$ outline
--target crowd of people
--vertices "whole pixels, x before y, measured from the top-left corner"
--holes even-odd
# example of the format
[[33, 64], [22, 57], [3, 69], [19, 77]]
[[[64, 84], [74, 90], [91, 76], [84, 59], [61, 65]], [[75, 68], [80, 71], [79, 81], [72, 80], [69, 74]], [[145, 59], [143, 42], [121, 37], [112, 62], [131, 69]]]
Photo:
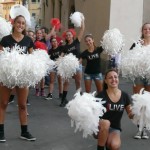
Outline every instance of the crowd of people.
[[[82, 73], [82, 66], [83, 60], [86, 60], [84, 75], [85, 92], [89, 93], [91, 92], [92, 80], [95, 82], [97, 93], [96, 97], [102, 98], [107, 102], [103, 105], [108, 109], [102, 118], [99, 123], [99, 132], [97, 136], [95, 135], [98, 139], [98, 143], [97, 150], [104, 150], [104, 146], [109, 150], [119, 150], [121, 145], [121, 140], [120, 136], [121, 130], [121, 125], [120, 123], [124, 109], [125, 109], [130, 119], [134, 117], [131, 110], [131, 100], [127, 93], [124, 92], [118, 88], [119, 84], [119, 76], [116, 64], [114, 57], [110, 59], [110, 64], [109, 68], [112, 68], [107, 71], [103, 79], [101, 67], [101, 53], [103, 52], [103, 48], [95, 45], [94, 41], [94, 37], [90, 34], [84, 35], [84, 41], [87, 47], [88, 48], [81, 53], [80, 47], [80, 43], [82, 38], [84, 34], [85, 26], [84, 20], [82, 20], [81, 26], [79, 31], [76, 37], [75, 29], [69, 29], [65, 31], [62, 38], [58, 36], [54, 25], [50, 31], [45, 27], [42, 27], [36, 30], [35, 32], [31, 30], [26, 31], [26, 22], [25, 18], [21, 14], [15, 18], [13, 23], [12, 34], [9, 35], [2, 38], [0, 42], [0, 51], [5, 47], [12, 47], [16, 43], [21, 46], [26, 47], [24, 53], [32, 53], [33, 49], [41, 49], [46, 51], [46, 52], [53, 61], [55, 61], [59, 58], [71, 53], [78, 58], [80, 63], [79, 68], [76, 68], [76, 74], [72, 77], [75, 81], [75, 86], [77, 90], [81, 88]], [[0, 83], [0, 142], [5, 142], [4, 125], [5, 116], [7, 105], [13, 101], [15, 95], [17, 95], [18, 107], [19, 111], [19, 115], [21, 130], [21, 134], [20, 138], [25, 139], [30, 141], [34, 141], [37, 139], [29, 133], [28, 129], [27, 120], [27, 107], [29, 88], [27, 87], [21, 88], [17, 86], [12, 89], [9, 88]], [[35, 96], [42, 96], [44, 99], [49, 100], [53, 98], [54, 84], [56, 76], [58, 79], [59, 92], [58, 95], [61, 100], [60, 107], [64, 107], [68, 102], [67, 98], [67, 94], [69, 90], [69, 80], [65, 80], [59, 75], [57, 75], [57, 67], [52, 69], [48, 76], [42, 78], [40, 82], [35, 86]], [[133, 88], [133, 93], [139, 93], [140, 89], [144, 88], [150, 92], [150, 87], [149, 83], [146, 78], [136, 78]], [[141, 44], [144, 46], [150, 45], [150, 23], [145, 23], [142, 28]], [[134, 138], [138, 139], [142, 138], [147, 140], [149, 137], [146, 132], [146, 128], [143, 128], [143, 132], [139, 131]], [[48, 92], [49, 93], [45, 93], [45, 84], [49, 85]], [[133, 45], [131, 49], [135, 46]]]

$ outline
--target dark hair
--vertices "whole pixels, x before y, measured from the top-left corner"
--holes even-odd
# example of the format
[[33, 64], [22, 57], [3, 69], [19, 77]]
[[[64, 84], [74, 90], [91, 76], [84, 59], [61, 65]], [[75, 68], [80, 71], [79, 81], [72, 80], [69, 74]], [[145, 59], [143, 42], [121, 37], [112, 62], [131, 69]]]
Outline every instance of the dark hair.
[[106, 83], [105, 84], [105, 80], [109, 72], [113, 72], [112, 71], [117, 73], [118, 74], [117, 70], [115, 69], [110, 69], [105, 72], [105, 73], [103, 85], [103, 90], [109, 89], [108, 88], [108, 87]]
[[[17, 19], [21, 17], [25, 19], [25, 17], [21, 15], [20, 15], [16, 16], [16, 17], [13, 22], [15, 23], [17, 20]], [[26, 35], [26, 30], [25, 28], [22, 32], [23, 35]], [[14, 27], [13, 25], [12, 32], [14, 32]], [[26, 20], [25, 21], [26, 23]]]
[[36, 35], [39, 30], [42, 32], [41, 28], [37, 28], [35, 32]]
[[[147, 22], [143, 24], [141, 30], [143, 32], [145, 25], [150, 24], [149, 22]], [[145, 38], [144, 37], [143, 33], [142, 32], [141, 39]]]
[[51, 37], [50, 41], [51, 43], [53, 39], [56, 39], [56, 41], [58, 40], [54, 37]]
[[45, 29], [44, 30], [47, 35], [49, 31], [48, 28], [47, 28], [43, 26], [42, 28], [41, 26], [41, 29]]
[[36, 33], [32, 30], [28, 30], [27, 32], [32, 32], [34, 34]]
[[[94, 38], [92, 34], [87, 34], [84, 36], [84, 40], [86, 40], [87, 37], [88, 39], [88, 37], [94, 40]], [[96, 46], [94, 42], [93, 43], [93, 44], [96, 49]]]

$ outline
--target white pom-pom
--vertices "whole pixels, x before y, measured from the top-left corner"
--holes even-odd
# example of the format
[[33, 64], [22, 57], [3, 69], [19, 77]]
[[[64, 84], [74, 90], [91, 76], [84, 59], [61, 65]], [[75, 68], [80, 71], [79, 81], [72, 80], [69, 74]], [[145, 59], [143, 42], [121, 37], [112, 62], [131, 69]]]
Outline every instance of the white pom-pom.
[[83, 14], [79, 12], [74, 12], [74, 13], [70, 15], [70, 19], [72, 23], [73, 23], [75, 27], [81, 27], [81, 23], [83, 19], [84, 20], [85, 19]]
[[121, 56], [122, 56], [121, 58], [121, 62], [119, 66], [119, 70], [120, 70], [123, 77], [128, 78], [134, 81], [136, 77], [140, 77], [142, 78], [146, 77], [149, 81], [150, 77], [150, 60], [148, 56], [150, 55], [150, 50], [149, 52], [150, 46], [141, 46], [141, 44], [136, 44], [135, 48], [132, 50], [123, 52]]
[[12, 26], [10, 22], [7, 22], [4, 18], [0, 17], [0, 40], [5, 36], [10, 34], [12, 30]]
[[104, 35], [102, 39], [101, 44], [105, 52], [106, 53], [112, 56], [113, 55], [117, 54], [118, 53], [122, 50], [122, 48], [124, 45], [124, 40], [123, 36], [120, 31], [116, 28], [113, 29], [105, 31]]
[[139, 94], [134, 94], [132, 97], [133, 101], [132, 112], [134, 115], [133, 122], [137, 125], [139, 125], [139, 129], [141, 132], [144, 127], [148, 130], [150, 130], [150, 92], [144, 91], [142, 90], [144, 89], [140, 90], [144, 92]]
[[62, 78], [67, 79], [71, 78], [76, 72], [76, 69], [79, 68], [79, 62], [78, 58], [77, 58], [71, 53], [67, 55], [63, 56], [65, 57], [60, 57], [56, 60], [55, 64], [56, 62], [57, 71], [58, 75], [62, 76]]
[[26, 7], [22, 5], [18, 4], [14, 5], [13, 5], [10, 10], [10, 17], [13, 19], [20, 15], [24, 16], [27, 24], [29, 26], [31, 26], [30, 13]]
[[32, 54], [24, 54], [23, 52], [24, 50], [18, 46], [15, 45], [12, 49], [6, 48], [0, 53], [0, 64], [4, 64], [2, 65], [0, 65], [0, 82], [1, 82], [6, 86], [9, 88], [12, 88], [16, 86], [23, 87], [30, 86], [34, 86], [47, 74], [49, 70], [53, 68], [54, 64], [54, 62], [50, 60], [48, 55], [45, 51], [39, 50], [34, 51]]
[[66, 107], [68, 110], [68, 114], [71, 118], [71, 124], [73, 127], [75, 123], [75, 133], [77, 130], [82, 131], [83, 131], [83, 137], [87, 137], [89, 135], [97, 134], [98, 130], [100, 116], [104, 116], [103, 115], [106, 110], [105, 107], [103, 107], [101, 100], [102, 99], [96, 98], [93, 96], [94, 94], [87, 93], [83, 93], [81, 96], [79, 91], [77, 94], [76, 92], [74, 99], [69, 102], [66, 106]]

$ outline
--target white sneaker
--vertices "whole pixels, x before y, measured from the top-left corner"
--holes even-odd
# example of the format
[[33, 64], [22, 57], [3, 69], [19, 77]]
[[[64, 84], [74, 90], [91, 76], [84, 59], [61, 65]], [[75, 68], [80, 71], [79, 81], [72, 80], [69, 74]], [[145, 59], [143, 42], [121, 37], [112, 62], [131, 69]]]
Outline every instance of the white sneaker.
[[142, 132], [140, 131], [138, 131], [134, 137], [134, 139], [141, 139]]
[[149, 139], [149, 137], [146, 131], [146, 129], [143, 129], [142, 135], [141, 138], [144, 139]]

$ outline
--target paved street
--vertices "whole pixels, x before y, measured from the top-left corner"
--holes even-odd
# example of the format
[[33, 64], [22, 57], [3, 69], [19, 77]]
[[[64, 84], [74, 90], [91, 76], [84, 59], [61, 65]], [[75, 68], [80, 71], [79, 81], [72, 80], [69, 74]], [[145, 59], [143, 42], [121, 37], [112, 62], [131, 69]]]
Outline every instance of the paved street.
[[[58, 97], [58, 90], [57, 83], [55, 83], [55, 90], [53, 96], [54, 96], [53, 100], [48, 101], [43, 99], [42, 97], [35, 97], [34, 95], [35, 89], [31, 89], [29, 97], [31, 105], [28, 106], [29, 118], [29, 129], [31, 132], [37, 139], [35, 142], [30, 142], [19, 139], [20, 132], [20, 128], [17, 109], [16, 101], [15, 99], [15, 103], [9, 105], [7, 111], [5, 125], [5, 129], [6, 143], [0, 143], [0, 150], [96, 150], [96, 144], [97, 146], [96, 140], [91, 137], [86, 138], [82, 138], [82, 133], [80, 132], [74, 133], [74, 128], [71, 128], [70, 123], [70, 119], [67, 114], [67, 109], [59, 107], [60, 101], [57, 97]], [[126, 113], [124, 113], [122, 124], [123, 131], [121, 137], [122, 135], [122, 145], [121, 150], [149, 150], [150, 140], [138, 140], [132, 139], [137, 130], [135, 126], [127, 117]], [[131, 82], [121, 79], [120, 84], [120, 88], [129, 93], [130, 95], [132, 92], [132, 86]], [[75, 92], [75, 87], [72, 79], [70, 86], [68, 97], [70, 100]], [[94, 92], [94, 87], [93, 90]]]

